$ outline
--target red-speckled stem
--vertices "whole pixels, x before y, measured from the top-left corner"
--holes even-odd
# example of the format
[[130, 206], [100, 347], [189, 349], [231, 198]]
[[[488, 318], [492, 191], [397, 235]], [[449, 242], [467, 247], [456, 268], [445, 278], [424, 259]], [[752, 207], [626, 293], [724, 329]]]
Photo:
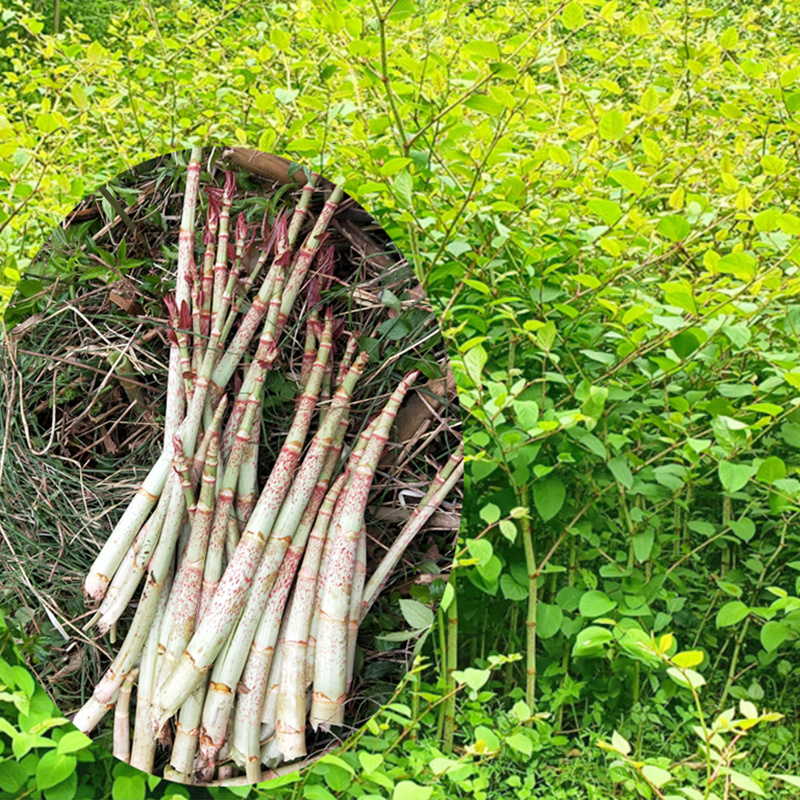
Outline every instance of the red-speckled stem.
[[319, 178], [318, 174], [312, 172], [308, 174], [306, 185], [304, 186], [288, 228], [288, 237], [292, 247], [296, 241], [300, 230], [307, 214], [307, 210], [317, 182]]
[[[365, 353], [355, 363], [334, 401], [338, 413], [331, 412], [312, 443], [293, 484], [291, 484], [291, 473], [299, 457], [299, 449], [302, 445], [293, 429], [287, 437], [286, 458], [283, 450], [238, 545], [234, 558], [226, 570], [209, 608], [177, 666], [163, 687], [152, 713], [156, 729], [160, 730], [196, 687], [219, 653], [239, 617], [266, 542], [277, 516], [290, 485], [289, 501], [285, 506], [299, 519], [323, 465], [324, 457], [354, 386], [365, 365], [367, 357]], [[295, 423], [308, 426], [308, 422], [298, 421], [296, 416]]]
[[318, 511], [322, 514], [327, 513], [321, 509], [341, 448], [340, 429], [328, 454], [321, 474], [282, 564], [275, 585], [270, 593], [266, 608], [258, 626], [243, 673], [237, 699], [232, 752], [238, 763], [247, 767], [249, 775], [260, 766], [260, 748], [257, 734], [260, 728], [260, 718], [268, 687], [267, 682], [280, 627], [290, 588], [310, 534], [315, 527]]
[[343, 189], [335, 185], [312, 230], [293, 261], [289, 277], [283, 295], [278, 324], [278, 328], [282, 329], [286, 322], [313, 260], [322, 242], [324, 234], [343, 196]]
[[358, 542], [348, 615], [347, 638], [347, 669], [346, 692], [349, 694], [354, 672], [357, 638], [360, 621], [360, 613], [365, 582], [366, 566], [366, 528], [362, 526]]
[[171, 625], [164, 642], [164, 669], [170, 671], [177, 657], [182, 653], [194, 630], [197, 616], [205, 561], [215, 504], [215, 493], [218, 464], [218, 437], [212, 437], [202, 477], [201, 489], [191, 526], [191, 533], [177, 573], [173, 592], [174, 602], [171, 619]]
[[221, 421], [228, 404], [228, 400], [227, 395], [223, 395], [218, 404], [211, 424], [206, 430], [191, 465], [190, 472], [192, 484], [196, 489], [198, 479], [200, 478], [205, 463], [212, 438], [217, 439], [217, 446], [219, 450], [219, 439], [220, 435]]
[[[315, 667], [317, 634], [318, 630], [320, 601], [328, 571], [329, 560], [332, 552], [333, 539], [338, 519], [341, 513], [343, 496], [334, 510], [331, 525], [328, 526], [327, 533], [323, 546], [322, 558], [319, 571], [319, 578], [316, 584], [306, 651], [306, 685], [312, 683]], [[355, 474], [355, 470], [380, 417], [376, 416], [362, 431], [348, 458], [344, 474], [346, 479], [345, 490], [349, 487]]]
[[335, 383], [335, 387], [339, 386], [349, 368], [350, 364], [358, 346], [357, 339], [351, 335], [348, 340], [345, 352], [340, 365]]
[[314, 331], [317, 324], [318, 326], [318, 311], [315, 307], [311, 312], [307, 321], [306, 330], [306, 335], [299, 379], [300, 388], [304, 387], [308, 379], [315, 357], [316, 346], [315, 345], [316, 339]]
[[347, 641], [347, 622], [356, 552], [369, 492], [379, 460], [398, 409], [408, 389], [419, 374], [413, 371], [403, 379], [385, 406], [362, 455], [351, 484], [347, 490], [342, 503], [342, 512], [336, 525], [333, 548], [329, 562], [329, 570], [320, 600], [320, 606], [310, 722], [315, 731], [320, 727], [327, 731], [332, 725], [343, 725], [346, 689]]
[[[211, 324], [212, 330], [219, 313], [227, 276], [227, 265], [230, 211], [236, 186], [235, 174], [226, 170], [225, 175], [225, 183], [221, 193], [219, 217], [219, 232], [217, 240], [217, 250], [214, 268], [214, 276], [211, 312]], [[222, 321], [219, 328], [222, 330]]]
[[295, 588], [285, 633], [282, 673], [278, 696], [276, 729], [277, 747], [287, 761], [306, 755], [305, 735], [306, 703], [306, 649], [320, 563], [326, 535], [335, 504], [343, 488], [347, 476], [343, 472], [327, 494], [314, 524]]
[[[270, 591], [298, 524], [298, 515], [291, 512], [298, 506], [301, 515], [310, 498], [307, 494], [302, 500], [302, 508], [298, 501], [291, 507], [291, 497], [281, 510], [271, 534], [267, 549], [259, 565], [240, 621], [230, 636], [222, 657], [215, 663], [204, 710], [200, 742], [201, 753], [211, 764], [223, 742], [236, 687], [240, 679], [252, 640], [267, 603]], [[296, 420], [302, 420], [297, 427], [297, 441], [301, 447], [309, 428], [325, 368], [330, 353], [333, 319], [329, 316], [312, 372], [296, 413]]]

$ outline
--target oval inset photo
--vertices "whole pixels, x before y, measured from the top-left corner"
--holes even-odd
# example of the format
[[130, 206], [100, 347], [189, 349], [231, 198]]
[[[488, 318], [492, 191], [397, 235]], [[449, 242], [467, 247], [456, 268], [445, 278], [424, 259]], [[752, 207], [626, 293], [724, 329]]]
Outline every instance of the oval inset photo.
[[444, 588], [460, 517], [462, 451], [455, 388], [437, 321], [410, 266], [370, 214], [323, 177], [273, 155], [240, 149], [198, 148], [153, 159], [101, 187], [72, 212], [44, 246], [6, 313], [4, 461], [2, 475], [7, 526], [15, 546], [9, 573], [27, 599], [39, 649], [31, 660], [42, 685], [73, 723], [133, 767], [186, 784], [249, 784], [285, 774], [334, 749], [392, 697], [431, 625]]

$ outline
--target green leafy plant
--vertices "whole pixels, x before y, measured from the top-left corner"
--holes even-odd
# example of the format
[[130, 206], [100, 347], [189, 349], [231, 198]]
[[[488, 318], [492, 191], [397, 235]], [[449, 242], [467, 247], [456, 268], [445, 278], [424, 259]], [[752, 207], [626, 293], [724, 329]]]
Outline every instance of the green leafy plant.
[[611, 763], [611, 769], [633, 776], [624, 783], [646, 797], [684, 797], [690, 800], [716, 800], [752, 796], [767, 796], [765, 785], [773, 786], [800, 787], [800, 777], [786, 774], [770, 774], [760, 767], [754, 768], [746, 762], [749, 753], [741, 748], [747, 744], [744, 739], [754, 728], [780, 720], [783, 715], [775, 712], [759, 712], [756, 706], [748, 700], [741, 700], [737, 707], [728, 708], [711, 720], [707, 716], [699, 693], [706, 681], [696, 669], [706, 658], [700, 651], [676, 651], [674, 636], [667, 634], [656, 640], [638, 642], [640, 651], [663, 664], [670, 679], [676, 684], [691, 693], [695, 722], [690, 727], [698, 743], [699, 765], [685, 761], [674, 763], [667, 757], [642, 760], [632, 755], [632, 745], [615, 730], [610, 742], [599, 740], [598, 746], [616, 755], [618, 759]]

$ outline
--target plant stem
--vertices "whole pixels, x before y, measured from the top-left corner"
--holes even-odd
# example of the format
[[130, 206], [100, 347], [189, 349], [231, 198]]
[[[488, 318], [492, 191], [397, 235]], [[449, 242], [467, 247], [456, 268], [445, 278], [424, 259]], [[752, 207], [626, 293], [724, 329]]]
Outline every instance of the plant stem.
[[522, 488], [521, 504], [529, 511], [522, 519], [523, 544], [529, 583], [528, 609], [526, 623], [527, 632], [526, 655], [526, 701], [531, 710], [535, 709], [536, 693], [536, 675], [537, 671], [536, 652], [537, 638], [536, 634], [537, 616], [538, 586], [540, 572], [536, 562], [530, 515], [530, 504], [529, 489], [527, 485]]
[[444, 711], [444, 728], [442, 750], [446, 753], [452, 753], [455, 727], [455, 709], [456, 705], [455, 692], [455, 680], [452, 674], [458, 669], [458, 613], [457, 602], [456, 565], [454, 565], [449, 575], [448, 584], [453, 586], [453, 594], [447, 609], [447, 639], [446, 662], [446, 683], [447, 699], [443, 705]]

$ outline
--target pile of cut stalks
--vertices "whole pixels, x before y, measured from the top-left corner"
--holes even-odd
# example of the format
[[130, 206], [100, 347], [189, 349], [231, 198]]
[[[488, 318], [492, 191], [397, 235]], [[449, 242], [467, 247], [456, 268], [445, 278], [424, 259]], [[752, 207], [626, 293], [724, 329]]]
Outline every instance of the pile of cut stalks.
[[[333, 265], [331, 249], [325, 247], [326, 230], [344, 193], [334, 186], [303, 244], [297, 242], [319, 177], [311, 172], [292, 214], [278, 215], [249, 270], [243, 266], [254, 237], [242, 215], [233, 225], [230, 213], [236, 187], [234, 173], [225, 173], [224, 188], [209, 187], [202, 256], [195, 243], [202, 151], [194, 148], [188, 165], [180, 228], [175, 295], [168, 298], [170, 355], [163, 450], [101, 549], [83, 584], [87, 600], [98, 607], [87, 626], [115, 636], [117, 622], [138, 594], [133, 620], [111, 664], [72, 721], [87, 734], [114, 709], [114, 755], [145, 772], [152, 772], [158, 742], [172, 741], [165, 778], [192, 784], [256, 783], [274, 776], [276, 767], [306, 756], [306, 725], [325, 731], [344, 724], [344, 709], [353, 677], [357, 630], [411, 541], [457, 483], [464, 469], [460, 446], [441, 467], [374, 572], [367, 577], [365, 517], [371, 486], [396, 414], [418, 374], [408, 373], [360, 435], [346, 448], [351, 399], [368, 359], [320, 300]], [[301, 293], [305, 299], [307, 325], [295, 413], [269, 475], [258, 476], [258, 446], [265, 377], [278, 359], [287, 322]], [[337, 366], [333, 362], [337, 338], [346, 343]]]

